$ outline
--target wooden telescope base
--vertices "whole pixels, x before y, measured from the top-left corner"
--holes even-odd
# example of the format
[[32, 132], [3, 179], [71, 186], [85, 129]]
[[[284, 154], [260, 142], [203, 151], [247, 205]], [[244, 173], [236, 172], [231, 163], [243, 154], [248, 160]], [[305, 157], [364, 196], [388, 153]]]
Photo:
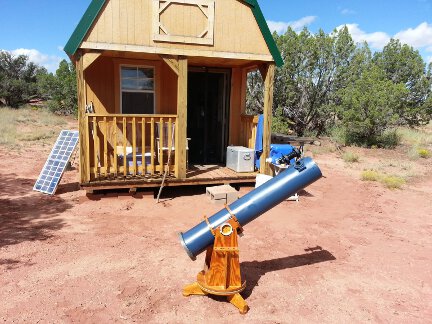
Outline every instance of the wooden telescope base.
[[243, 231], [235, 216], [227, 206], [224, 207], [231, 213], [231, 218], [214, 230], [206, 220], [212, 233], [215, 237], [213, 246], [209, 247], [207, 251], [203, 270], [198, 273], [196, 282], [184, 287], [183, 292], [183, 296], [198, 295], [207, 295], [226, 296], [229, 302], [239, 309], [241, 314], [246, 314], [249, 308], [246, 302], [240, 294], [246, 288], [246, 281], [242, 282], [240, 270], [238, 241], [237, 236]]
[[226, 296], [228, 302], [235, 306], [239, 310], [240, 314], [245, 314], [248, 312], [249, 308], [246, 302], [240, 294], [240, 292], [244, 290], [246, 282], [244, 284], [239, 290], [231, 292], [213, 290], [207, 287], [203, 287], [197, 282], [191, 284], [184, 287], [183, 290], [183, 296], [187, 297], [193, 295], [199, 295], [203, 296], [207, 295]]

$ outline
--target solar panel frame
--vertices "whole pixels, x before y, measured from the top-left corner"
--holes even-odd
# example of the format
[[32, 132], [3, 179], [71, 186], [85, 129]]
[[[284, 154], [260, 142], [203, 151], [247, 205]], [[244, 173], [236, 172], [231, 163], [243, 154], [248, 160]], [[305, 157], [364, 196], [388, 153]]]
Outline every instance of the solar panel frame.
[[33, 188], [33, 190], [41, 192], [46, 194], [53, 195], [56, 191], [67, 164], [70, 160], [71, 156], [75, 149], [79, 138], [79, 131], [62, 130], [57, 139]]

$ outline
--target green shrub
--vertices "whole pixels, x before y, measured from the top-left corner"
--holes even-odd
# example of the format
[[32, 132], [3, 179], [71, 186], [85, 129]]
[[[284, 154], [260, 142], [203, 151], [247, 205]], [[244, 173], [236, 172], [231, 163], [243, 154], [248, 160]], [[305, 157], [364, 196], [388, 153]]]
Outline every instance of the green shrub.
[[364, 181], [377, 181], [385, 185], [387, 188], [392, 189], [399, 189], [406, 183], [405, 179], [399, 176], [389, 175], [382, 174], [374, 170], [364, 170], [361, 175], [361, 179]]
[[411, 159], [416, 160], [420, 158], [427, 159], [432, 155], [430, 150], [427, 149], [423, 147], [417, 145], [413, 145], [408, 151], [408, 155]]
[[378, 147], [385, 148], [394, 148], [398, 145], [400, 144], [401, 138], [401, 137], [396, 129], [386, 130], [382, 135], [378, 136], [377, 136], [375, 145]]
[[343, 145], [346, 145], [346, 137], [345, 128], [340, 125], [337, 125], [333, 127], [329, 131], [331, 139], [336, 142]]
[[273, 117], [272, 122], [272, 131], [273, 133], [286, 134], [290, 134], [292, 131], [292, 122], [291, 122], [284, 116], [282, 108], [279, 107], [276, 111]]
[[392, 189], [400, 189], [406, 182], [404, 178], [397, 176], [383, 176], [380, 180], [387, 188]]
[[417, 151], [419, 157], [427, 159], [428, 158], [431, 156], [431, 152], [427, 149], [423, 148], [418, 148]]
[[341, 99], [340, 112], [341, 122], [345, 130], [345, 140], [346, 144], [351, 145], [351, 144], [370, 147], [374, 145], [385, 147], [394, 147], [397, 143], [397, 136], [395, 132], [387, 133], [392, 126], [396, 125], [399, 118], [398, 112], [407, 91], [403, 84], [395, 84], [389, 80], [381, 69], [373, 64], [369, 64], [357, 80], [347, 86], [339, 91]]
[[48, 103], [49, 110], [58, 114], [71, 115], [76, 115], [78, 102], [77, 95], [77, 85], [74, 65], [70, 62], [64, 60], [60, 62], [59, 67], [54, 75], [50, 73], [49, 74], [41, 75], [38, 80], [39, 92], [43, 94], [47, 98], [51, 98]]
[[373, 170], [364, 170], [361, 175], [361, 179], [364, 181], [379, 181], [380, 177], [381, 177], [379, 173], [377, 171]]
[[359, 155], [353, 152], [347, 152], [343, 153], [342, 157], [344, 161], [350, 163], [359, 162]]
[[400, 144], [401, 140], [401, 136], [396, 129], [390, 129], [383, 132], [382, 134], [378, 135], [362, 136], [355, 132], [349, 130], [343, 126], [336, 126], [338, 127], [333, 127], [330, 133], [331, 138], [338, 143], [348, 146], [353, 145], [364, 147], [377, 148], [384, 148], [391, 149], [395, 147]]

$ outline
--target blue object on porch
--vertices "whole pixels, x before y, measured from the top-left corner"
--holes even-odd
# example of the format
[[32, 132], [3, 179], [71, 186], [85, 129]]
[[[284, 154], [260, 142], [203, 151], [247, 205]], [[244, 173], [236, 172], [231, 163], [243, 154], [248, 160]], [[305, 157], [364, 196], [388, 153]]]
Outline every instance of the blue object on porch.
[[[276, 161], [280, 158], [290, 153], [294, 150], [293, 146], [289, 144], [271, 144], [270, 148], [270, 152], [269, 157], [273, 160], [271, 161], [273, 164], [277, 164]], [[294, 164], [295, 160], [296, 159], [292, 159], [289, 164]]]
[[[133, 155], [132, 153], [128, 153], [126, 156], [126, 162], [128, 167], [133, 167]], [[142, 164], [142, 155], [141, 153], [137, 153], [136, 156], [136, 161], [137, 167], [141, 166]], [[147, 166], [151, 165], [151, 154], [149, 153], [145, 153], [145, 162]], [[118, 158], [119, 159], [118, 162], [119, 165], [123, 165], [123, 155], [119, 155]], [[142, 174], [142, 173], [137, 170], [137, 174]], [[149, 173], [149, 171], [145, 172], [148, 173]], [[129, 174], [131, 174], [130, 171]]]
[[259, 116], [256, 133], [255, 152], [255, 166], [258, 170], [260, 167], [260, 157], [263, 152], [263, 128], [264, 118], [262, 114]]

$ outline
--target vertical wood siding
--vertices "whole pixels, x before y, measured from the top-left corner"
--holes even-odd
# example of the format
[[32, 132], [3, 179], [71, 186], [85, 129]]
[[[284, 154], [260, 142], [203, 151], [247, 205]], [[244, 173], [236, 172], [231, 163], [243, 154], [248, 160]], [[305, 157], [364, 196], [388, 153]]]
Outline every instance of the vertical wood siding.
[[[270, 55], [269, 50], [250, 8], [239, 0], [219, 0], [215, 1], [214, 46], [208, 46], [159, 42], [154, 42], [152, 26], [153, 17], [152, 0], [109, 0], [85, 39], [86, 42], [156, 47], [211, 51], [216, 52], [225, 52]], [[172, 4], [172, 8], [168, 8], [162, 19], [166, 20], [168, 26], [176, 26], [186, 33], [194, 34], [201, 26], [202, 16], [195, 6], [184, 6], [180, 9], [175, 7], [181, 6]]]

